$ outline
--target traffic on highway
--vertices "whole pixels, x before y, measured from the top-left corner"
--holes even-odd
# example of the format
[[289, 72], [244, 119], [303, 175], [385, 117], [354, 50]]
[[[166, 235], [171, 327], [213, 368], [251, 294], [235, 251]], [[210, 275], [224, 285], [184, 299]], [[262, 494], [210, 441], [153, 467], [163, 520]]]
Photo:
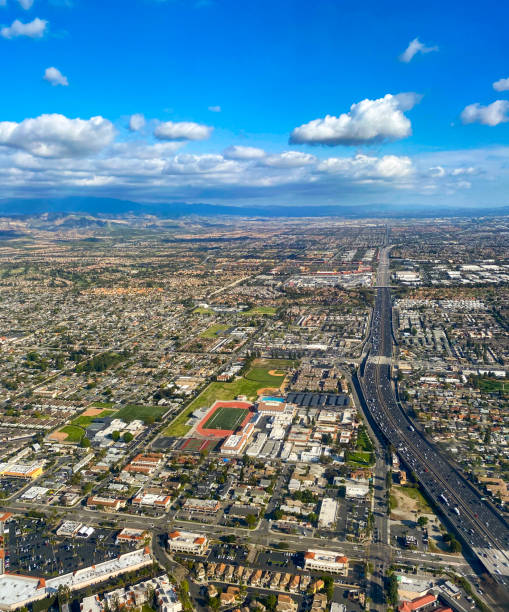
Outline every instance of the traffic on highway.
[[391, 373], [391, 361], [393, 349], [392, 324], [392, 305], [390, 291], [387, 285], [388, 271], [388, 248], [381, 254], [378, 289], [371, 322], [370, 349], [359, 375], [360, 387], [369, 415], [385, 438], [394, 448], [439, 510], [464, 544], [474, 553], [490, 575], [504, 588], [509, 587], [509, 529], [507, 524], [491, 504], [487, 503], [472, 485], [414, 426], [397, 401]]

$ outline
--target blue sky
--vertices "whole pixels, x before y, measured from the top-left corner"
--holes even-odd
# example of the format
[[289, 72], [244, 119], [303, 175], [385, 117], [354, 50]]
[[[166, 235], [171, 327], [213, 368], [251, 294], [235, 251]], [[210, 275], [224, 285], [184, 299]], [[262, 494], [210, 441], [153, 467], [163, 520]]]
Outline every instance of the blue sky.
[[0, 39], [4, 92], [0, 99], [0, 198], [79, 195], [123, 197], [139, 201], [204, 201], [237, 204], [342, 204], [363, 203], [490, 205], [508, 205], [509, 73], [508, 6], [505, 2], [366, 1], [355, 6], [341, 0], [123, 0], [0, 0]]

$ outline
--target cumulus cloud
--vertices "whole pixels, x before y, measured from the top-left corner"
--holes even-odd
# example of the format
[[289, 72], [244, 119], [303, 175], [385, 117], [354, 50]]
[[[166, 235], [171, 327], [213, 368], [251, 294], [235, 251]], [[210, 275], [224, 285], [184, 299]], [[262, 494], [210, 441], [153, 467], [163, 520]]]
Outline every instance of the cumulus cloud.
[[28, 10], [31, 8], [34, 3], [34, 0], [18, 0], [18, 1], [20, 5], [23, 9]]
[[217, 113], [221, 112], [221, 106], [217, 105], [213, 106], [209, 106], [208, 109], [209, 111]]
[[164, 140], [189, 140], [194, 141], [205, 140], [209, 138], [213, 130], [213, 127], [208, 126], [192, 122], [175, 122], [170, 121], [158, 124], [154, 131], [154, 135], [157, 139]]
[[130, 131], [135, 132], [141, 130], [145, 126], [146, 122], [144, 115], [141, 113], [138, 113], [131, 115], [128, 126]]
[[223, 153], [224, 157], [228, 159], [248, 160], [259, 159], [265, 157], [266, 153], [263, 149], [247, 146], [235, 145], [227, 148]]
[[262, 163], [266, 166], [277, 168], [296, 168], [306, 166], [315, 162], [316, 161], [316, 157], [312, 155], [296, 151], [287, 151], [280, 154], [272, 155], [265, 158]]
[[358, 180], [369, 179], [373, 180], [400, 179], [409, 177], [414, 171], [413, 164], [409, 157], [403, 156], [388, 155], [381, 157], [376, 157], [359, 154], [355, 156], [347, 158], [330, 158], [322, 161], [318, 166], [318, 170], [332, 174], [342, 175], [349, 178]]
[[26, 119], [19, 123], [5, 121], [0, 123], [0, 146], [23, 150], [40, 157], [51, 158], [79, 157], [98, 152], [113, 141], [114, 135], [114, 129], [112, 123], [101, 116], [93, 117], [89, 120], [71, 119], [59, 114], [45, 114], [36, 118]]
[[494, 126], [509, 121], [509, 101], [505, 100], [498, 100], [486, 106], [483, 106], [477, 103], [466, 106], [461, 113], [461, 119], [464, 124], [479, 123], [483, 125]]
[[57, 68], [53, 67], [48, 67], [50, 68], [46, 68], [43, 78], [54, 86], [60, 85], [63, 86], [68, 86], [68, 80]]
[[409, 63], [413, 59], [415, 55], [419, 53], [426, 54], [431, 52], [438, 51], [438, 46], [428, 46], [423, 43], [417, 37], [411, 41], [405, 51], [399, 57], [400, 61], [405, 63]]
[[44, 34], [48, 24], [47, 20], [36, 18], [32, 21], [25, 24], [17, 19], [9, 26], [3, 27], [0, 31], [1, 36], [7, 39], [11, 39], [17, 37], [24, 36], [32, 38], [41, 38]]
[[493, 83], [493, 89], [500, 92], [503, 91], [509, 91], [509, 78], [502, 78], [497, 81]]
[[404, 138], [411, 134], [411, 121], [404, 115], [404, 111], [410, 110], [420, 99], [420, 95], [413, 93], [394, 95], [388, 94], [381, 98], [373, 100], [366, 99], [352, 105], [348, 113], [344, 113], [337, 117], [329, 115], [322, 119], [317, 119], [294, 129], [290, 137], [290, 143], [333, 146], [338, 145], [353, 145], [379, 143], [385, 141], [392, 141]]

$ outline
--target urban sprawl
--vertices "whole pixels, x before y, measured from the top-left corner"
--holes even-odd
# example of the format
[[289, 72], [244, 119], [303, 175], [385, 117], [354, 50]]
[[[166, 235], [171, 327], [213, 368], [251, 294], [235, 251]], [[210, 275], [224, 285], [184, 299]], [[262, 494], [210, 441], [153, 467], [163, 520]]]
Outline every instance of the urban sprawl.
[[388, 220], [212, 218], [101, 217], [49, 214], [0, 219], [0, 610], [61, 610], [65, 612], [302, 611], [495, 612], [509, 609], [509, 221], [507, 217]]

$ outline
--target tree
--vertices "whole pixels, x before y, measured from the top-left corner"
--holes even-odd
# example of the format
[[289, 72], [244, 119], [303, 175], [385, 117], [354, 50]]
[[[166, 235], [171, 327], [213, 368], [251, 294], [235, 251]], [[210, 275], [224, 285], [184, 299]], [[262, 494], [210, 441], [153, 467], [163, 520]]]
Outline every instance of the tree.
[[428, 523], [428, 518], [424, 516], [420, 516], [417, 521], [419, 526], [421, 527], [425, 527]]
[[252, 514], [248, 514], [248, 515], [246, 518], [246, 522], [249, 528], [252, 529], [254, 528], [257, 522], [257, 518], [256, 515]]
[[91, 443], [89, 439], [85, 436], [83, 436], [80, 442], [80, 446], [84, 448], [89, 448], [91, 445]]
[[61, 584], [58, 588], [57, 593], [58, 603], [59, 601], [60, 606], [65, 603], [68, 603], [70, 599], [70, 590], [69, 586]]
[[230, 534], [223, 536], [221, 539], [226, 543], [234, 543], [236, 540], [236, 536], [232, 534]]
[[329, 603], [332, 599], [334, 594], [334, 580], [332, 576], [326, 575], [321, 577], [324, 583], [324, 589], [326, 593]]
[[391, 574], [390, 579], [389, 577], [388, 596], [389, 602], [394, 606], [396, 606], [398, 602], [399, 597], [398, 596], [398, 582], [397, 578], [395, 574]]
[[272, 594], [271, 594], [267, 597], [266, 601], [266, 605], [269, 610], [275, 610], [277, 603], [277, 599], [276, 595]]
[[128, 443], [132, 441], [134, 437], [132, 433], [130, 432], [125, 432], [122, 438], [125, 443]]
[[111, 436], [114, 441], [118, 441], [120, 437], [120, 432], [118, 431], [113, 431], [111, 435]]
[[461, 552], [462, 548], [461, 543], [453, 537], [452, 537], [449, 543], [450, 552], [457, 553]]

